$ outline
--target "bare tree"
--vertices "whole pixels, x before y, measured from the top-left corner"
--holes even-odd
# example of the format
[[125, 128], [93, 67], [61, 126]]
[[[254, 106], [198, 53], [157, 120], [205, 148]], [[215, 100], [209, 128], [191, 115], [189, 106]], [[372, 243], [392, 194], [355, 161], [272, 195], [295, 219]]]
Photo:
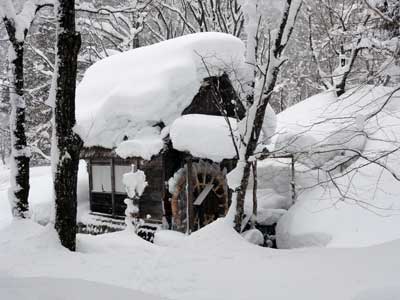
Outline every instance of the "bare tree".
[[10, 161], [11, 169], [11, 186], [9, 195], [13, 216], [17, 218], [26, 218], [29, 210], [28, 200], [29, 190], [29, 172], [30, 150], [27, 144], [27, 139], [25, 131], [25, 116], [26, 106], [24, 96], [24, 46], [27, 34], [37, 12], [42, 8], [53, 4], [51, 0], [32, 0], [25, 2], [20, 12], [17, 13], [13, 3], [9, 0], [3, 0], [0, 5], [0, 16], [4, 23], [8, 36], [11, 45], [8, 52], [10, 75], [10, 97], [11, 109], [10, 120], [11, 144], [11, 157]]
[[[255, 74], [254, 83], [250, 83], [251, 88], [248, 93], [248, 101], [250, 105], [247, 112], [246, 118], [242, 122], [240, 137], [239, 163], [231, 175], [235, 177], [236, 197], [233, 202], [236, 207], [234, 222], [235, 229], [239, 232], [242, 230], [242, 224], [244, 213], [244, 202], [251, 170], [252, 160], [261, 132], [266, 109], [273, 93], [279, 72], [286, 59], [282, 57], [294, 27], [294, 26], [302, 1], [297, 1], [287, 0], [277, 32], [273, 34], [269, 33], [268, 39], [267, 56], [263, 65], [257, 67]], [[249, 20], [250, 26], [256, 30], [247, 30], [247, 53], [248, 51], [247, 60], [249, 64], [254, 66], [256, 52], [254, 48], [257, 44], [257, 28], [254, 23], [258, 24], [257, 15], [253, 14], [258, 9], [249, 7]]]

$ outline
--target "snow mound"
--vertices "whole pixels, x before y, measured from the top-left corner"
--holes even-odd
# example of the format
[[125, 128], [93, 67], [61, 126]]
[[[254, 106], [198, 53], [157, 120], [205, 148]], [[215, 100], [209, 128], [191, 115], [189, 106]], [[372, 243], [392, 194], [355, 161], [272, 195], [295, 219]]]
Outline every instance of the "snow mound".
[[242, 237], [250, 243], [257, 245], [263, 245], [264, 243], [264, 237], [261, 231], [257, 229], [251, 229], [241, 233]]
[[[83, 79], [77, 89], [76, 99], [77, 123], [75, 130], [82, 138], [86, 146], [101, 146], [107, 148], [117, 147], [124, 140], [134, 140], [138, 137], [143, 138], [144, 131], [146, 136], [159, 140], [161, 128], [160, 124], [169, 126], [192, 101], [199, 90], [204, 78], [211, 76], [218, 76], [226, 72], [234, 83], [242, 79], [240, 74], [244, 74], [244, 43], [231, 35], [220, 33], [197, 33], [173, 39], [111, 56], [97, 62], [87, 70]], [[151, 154], [155, 154], [162, 148], [160, 143], [155, 143], [159, 147], [153, 147], [151, 153], [134, 153], [147, 157]], [[150, 135], [148, 132], [151, 127], [155, 127]]]
[[99, 300], [120, 299], [133, 300], [131, 299], [150, 300], [159, 300], [163, 299], [155, 296], [150, 296], [144, 293], [107, 284], [88, 281], [80, 279], [63, 279], [44, 277], [20, 278], [0, 278], [0, 293], [3, 299], [12, 300], [29, 299], [36, 300], [51, 300], [55, 299], [59, 300], [80, 299], [94, 299]]
[[377, 300], [375, 299], [384, 300], [395, 300], [400, 299], [400, 286], [385, 286], [383, 287], [371, 288], [363, 291], [357, 294], [358, 295], [353, 298], [353, 300]]
[[[50, 166], [30, 168], [30, 181], [29, 204], [30, 215], [32, 220], [42, 225], [45, 225], [49, 223], [52, 213], [54, 205], [52, 192], [53, 188], [52, 174]], [[87, 215], [89, 211], [89, 194], [88, 175], [85, 161], [81, 160], [79, 165], [78, 178], [77, 199], [78, 197], [78, 222]], [[9, 205], [8, 196], [8, 192], [10, 173], [9, 169], [0, 169], [0, 229], [10, 224], [12, 220], [11, 210]]]
[[193, 114], [185, 115], [175, 120], [171, 126], [170, 132], [170, 136], [173, 146], [173, 148], [184, 152], [188, 152], [194, 156], [200, 158], [205, 158], [210, 159], [216, 162], [220, 162], [224, 159], [231, 159], [235, 157], [236, 153], [233, 140], [238, 141], [238, 137], [234, 136], [232, 140], [232, 133], [237, 135], [237, 121], [232, 118], [225, 119], [224, 117], [216, 116]]
[[167, 247], [177, 247], [181, 246], [183, 242], [185, 242], [186, 235], [180, 232], [171, 230], [157, 230], [154, 235], [154, 239], [153, 243], [156, 245]]
[[[290, 300], [294, 298], [312, 300], [327, 300], [350, 299], [361, 300], [384, 299], [383, 288], [390, 287], [387, 294], [396, 295], [400, 270], [400, 260], [397, 259], [400, 247], [400, 240], [379, 246], [356, 249], [322, 249], [280, 250], [265, 248], [250, 244], [232, 229], [231, 225], [220, 219], [188, 237], [179, 247], [162, 247], [149, 243], [138, 237], [125, 231], [94, 236], [88, 235], [77, 235], [77, 252], [71, 252], [59, 246], [53, 245], [51, 231], [29, 222], [18, 222], [0, 232], [0, 294], [2, 299], [59, 299], [66, 295], [71, 299], [155, 299], [146, 293], [169, 299], [184, 300], [219, 300], [223, 299], [238, 300], [248, 299], [261, 300], [266, 299], [266, 286], [271, 299]], [[379, 296], [375, 298], [367, 298], [363, 294]], [[375, 292], [371, 287], [380, 289]]]
[[325, 92], [309, 98], [297, 105], [291, 107], [279, 114], [277, 131], [279, 135], [275, 141], [275, 151], [282, 151], [296, 154], [297, 161], [311, 168], [322, 168], [329, 169], [334, 165], [347, 162], [357, 152], [362, 152], [365, 146], [367, 138], [365, 133], [369, 118], [379, 111], [390, 112], [400, 94], [395, 95], [390, 102], [386, 103], [393, 89], [387, 87], [367, 85], [352, 89], [337, 99], [334, 92]]
[[[334, 247], [367, 246], [400, 238], [400, 203], [398, 195], [400, 188], [400, 120], [399, 92], [393, 95], [393, 88], [364, 86], [349, 91], [340, 98], [336, 98], [329, 94], [325, 93], [312, 97], [290, 108], [278, 116], [278, 126], [281, 132], [288, 132], [297, 139], [298, 149], [289, 147], [299, 160], [296, 166], [296, 179], [297, 201], [279, 221], [277, 228], [277, 242], [279, 248], [290, 248], [302, 246], [327, 246]], [[289, 140], [278, 138], [278, 144], [282, 142], [282, 150]], [[317, 154], [318, 149], [327, 151]], [[302, 151], [304, 156], [297, 155]]]

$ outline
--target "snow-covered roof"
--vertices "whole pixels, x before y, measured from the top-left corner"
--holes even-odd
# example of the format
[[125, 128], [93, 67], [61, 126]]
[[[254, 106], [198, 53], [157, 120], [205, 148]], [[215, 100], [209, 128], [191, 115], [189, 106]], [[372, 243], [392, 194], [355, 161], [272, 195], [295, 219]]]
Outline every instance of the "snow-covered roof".
[[[245, 48], [243, 42], [231, 35], [220, 33], [197, 33], [162, 42], [157, 44], [132, 50], [106, 58], [94, 64], [87, 70], [83, 79], [77, 88], [76, 101], [76, 110], [77, 120], [76, 131], [82, 138], [86, 147], [99, 146], [106, 148], [115, 148], [124, 140], [128, 139], [141, 145], [152, 144], [151, 151], [144, 146], [146, 153], [139, 153], [137, 148], [134, 156], [148, 157], [157, 153], [162, 149], [161, 136], [161, 129], [156, 125], [162, 122], [168, 127], [192, 101], [199, 90], [204, 78], [228, 73], [232, 81], [236, 81], [238, 74], [244, 74], [244, 54]], [[123, 150], [124, 156], [130, 156], [129, 147], [125, 145]]]
[[216, 162], [220, 162], [224, 159], [231, 159], [237, 156], [232, 137], [233, 133], [236, 144], [238, 140], [238, 129], [236, 119], [232, 118], [225, 119], [225, 117], [195, 114], [185, 115], [175, 120], [171, 126], [170, 132], [170, 136], [174, 149], [181, 151], [188, 152], [192, 155], [199, 158], [205, 158], [210, 159]]

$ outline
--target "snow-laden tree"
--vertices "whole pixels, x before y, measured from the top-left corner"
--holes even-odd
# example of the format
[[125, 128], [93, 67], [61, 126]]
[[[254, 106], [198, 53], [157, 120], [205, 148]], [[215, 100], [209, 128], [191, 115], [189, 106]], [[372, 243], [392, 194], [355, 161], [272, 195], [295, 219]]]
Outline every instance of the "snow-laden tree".
[[28, 202], [29, 188], [29, 172], [30, 150], [27, 144], [27, 139], [25, 130], [26, 114], [26, 105], [24, 97], [24, 46], [27, 35], [31, 25], [37, 12], [42, 8], [53, 4], [52, 0], [29, 0], [21, 3], [17, 8], [11, 0], [3, 0], [0, 4], [0, 17], [4, 23], [7, 32], [10, 45], [8, 53], [9, 66], [10, 100], [11, 108], [10, 117], [11, 151], [10, 163], [11, 171], [9, 198], [11, 205], [13, 216], [19, 218], [26, 218], [29, 210]]
[[74, 133], [73, 128], [76, 122], [75, 115], [75, 96], [77, 69], [77, 58], [81, 43], [80, 35], [75, 28], [75, 0], [59, 0], [56, 6], [57, 34], [56, 57], [56, 62], [52, 88], [50, 92], [49, 102], [53, 107], [52, 167], [53, 168], [55, 200], [55, 227], [58, 233], [62, 245], [74, 252], [76, 245], [76, 232], [77, 196], [77, 176], [79, 160], [79, 154], [82, 142], [78, 135]]
[[263, 125], [266, 110], [274, 90], [279, 72], [281, 67], [285, 62], [284, 51], [291, 36], [302, 1], [296, 0], [286, 0], [281, 19], [277, 30], [272, 31], [268, 31], [267, 47], [265, 52], [266, 56], [257, 60], [258, 32], [261, 17], [259, 7], [261, 1], [245, 1], [243, 10], [244, 9], [246, 20], [247, 50], [246, 59], [250, 69], [249, 74], [253, 77], [248, 84], [247, 93], [247, 97], [248, 107], [246, 116], [240, 125], [240, 138], [238, 163], [236, 168], [229, 175], [229, 184], [231, 188], [234, 188], [236, 193], [231, 206], [230, 217], [234, 217], [234, 226], [237, 231], [242, 231], [242, 224], [244, 213], [244, 202], [255, 152]]
[[143, 32], [151, 1], [138, 1], [134, 0], [118, 1], [109, 0], [96, 3], [85, 1], [81, 1], [76, 7], [78, 15], [78, 20], [82, 28], [82, 34], [85, 40], [80, 57], [87, 57], [92, 62], [111, 55], [117, 51], [119, 52], [137, 48], [142, 45], [148, 45], [147, 41]]
[[381, 83], [389, 80], [387, 76], [387, 67], [392, 63], [398, 47], [398, 39], [383, 30], [373, 12], [367, 5], [368, 1], [356, 0], [347, 0], [338, 2], [323, 0], [308, 1], [303, 13], [308, 17], [309, 45], [315, 66], [315, 72], [318, 76], [318, 80], [325, 89], [335, 89], [339, 97], [350, 87], [365, 82]]

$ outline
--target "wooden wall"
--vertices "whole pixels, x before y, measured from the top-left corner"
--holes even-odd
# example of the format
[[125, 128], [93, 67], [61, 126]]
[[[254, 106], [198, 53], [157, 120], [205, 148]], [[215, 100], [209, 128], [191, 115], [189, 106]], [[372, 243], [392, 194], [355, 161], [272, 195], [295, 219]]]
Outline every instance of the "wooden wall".
[[92, 212], [100, 213], [118, 216], [124, 216], [126, 207], [123, 200], [127, 197], [126, 193], [120, 193], [115, 191], [115, 178], [113, 178], [114, 174], [111, 174], [112, 188], [113, 189], [111, 193], [92, 192], [92, 165], [96, 164], [105, 165], [123, 165], [128, 166], [134, 164], [145, 173], [148, 184], [139, 202], [140, 217], [145, 219], [150, 214], [152, 220], [161, 220], [163, 215], [162, 201], [164, 193], [164, 180], [163, 157], [164, 156], [160, 155], [149, 161], [145, 161], [141, 159], [135, 158], [125, 160], [120, 158], [102, 159], [103, 158], [89, 160], [88, 166], [89, 170], [90, 202], [90, 208]]

